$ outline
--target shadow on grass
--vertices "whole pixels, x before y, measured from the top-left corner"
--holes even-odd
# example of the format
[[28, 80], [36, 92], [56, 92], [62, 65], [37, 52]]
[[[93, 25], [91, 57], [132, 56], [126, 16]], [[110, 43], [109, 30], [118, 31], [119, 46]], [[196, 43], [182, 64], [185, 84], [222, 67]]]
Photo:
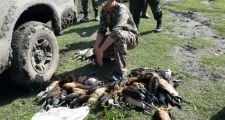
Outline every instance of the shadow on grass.
[[114, 69], [115, 64], [116, 63], [112, 61], [110, 62], [107, 61], [107, 63], [106, 61], [102, 67], [98, 66], [93, 66], [92, 64], [88, 64], [84, 66], [77, 68], [71, 71], [67, 72], [54, 76], [53, 80], [54, 79], [58, 79], [62, 77], [63, 76], [70, 75], [68, 74], [73, 74], [78, 76], [83, 75], [85, 75], [98, 78], [101, 82], [102, 81], [108, 82], [106, 81], [105, 81], [105, 77], [111, 74]]
[[92, 104], [90, 108], [91, 108], [90, 113], [88, 117], [89, 120], [93, 120], [91, 119], [95, 120], [97, 118], [101, 118], [102, 117], [104, 113], [104, 108], [105, 110], [104, 106], [103, 106], [99, 103], [95, 103], [97, 104]]
[[7, 105], [5, 104], [10, 104], [12, 102], [16, 99], [20, 98], [24, 98], [32, 96], [37, 94], [37, 92], [35, 92], [30, 89], [18, 86], [17, 84], [12, 81], [7, 72], [6, 72], [0, 75], [0, 77], [1, 84], [0, 85], [0, 106]]
[[225, 107], [216, 114], [211, 117], [210, 120], [225, 120]]
[[147, 35], [155, 32], [155, 30], [152, 30], [150, 31], [141, 32], [140, 34], [142, 36]]
[[[100, 25], [92, 25], [94, 26], [83, 27], [71, 29], [67, 31], [64, 32], [64, 34], [69, 34], [74, 32], [78, 33], [81, 37], [90, 37], [98, 30], [98, 26]], [[76, 25], [75, 23], [74, 25]]]
[[77, 49], [81, 50], [89, 48], [92, 46], [93, 46], [95, 41], [81, 41], [83, 42], [73, 43], [65, 46], [67, 47], [65, 49], [61, 49], [60, 52], [61, 53], [70, 52], [68, 51], [79, 50]]
[[[0, 85], [0, 106], [6, 105], [11, 103], [15, 100], [19, 98], [28, 98], [32, 96], [35, 96], [41, 91], [39, 90], [43, 88], [35, 88], [33, 91], [33, 89], [21, 87], [14, 83], [12, 79], [9, 77], [8, 73], [4, 73], [0, 75], [1, 84]], [[114, 67], [115, 63], [113, 62], [107, 62], [109, 63], [105, 63], [103, 67], [93, 66], [92, 64], [88, 64], [82, 67], [75, 69], [72, 71], [61, 74], [54, 77], [53, 79], [56, 78], [69, 74], [82, 75], [88, 75], [93, 76], [97, 78], [99, 78], [99, 80], [103, 81], [105, 80], [104, 77], [109, 74], [110, 74]], [[105, 82], [107, 82], [106, 80]]]

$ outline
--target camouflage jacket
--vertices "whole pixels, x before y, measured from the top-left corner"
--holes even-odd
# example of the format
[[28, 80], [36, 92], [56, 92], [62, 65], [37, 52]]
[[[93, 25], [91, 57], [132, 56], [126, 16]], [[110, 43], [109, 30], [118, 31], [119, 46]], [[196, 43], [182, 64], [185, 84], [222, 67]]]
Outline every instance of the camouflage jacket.
[[138, 31], [133, 19], [133, 18], [129, 10], [125, 5], [120, 3], [116, 3], [116, 5], [114, 9], [112, 10], [113, 11], [107, 12], [103, 9], [102, 8], [100, 19], [100, 29], [99, 27], [98, 33], [105, 35], [107, 31], [107, 29], [108, 27], [111, 33], [111, 36], [113, 36], [113, 34], [117, 33], [121, 30], [129, 31], [135, 34], [138, 34]]

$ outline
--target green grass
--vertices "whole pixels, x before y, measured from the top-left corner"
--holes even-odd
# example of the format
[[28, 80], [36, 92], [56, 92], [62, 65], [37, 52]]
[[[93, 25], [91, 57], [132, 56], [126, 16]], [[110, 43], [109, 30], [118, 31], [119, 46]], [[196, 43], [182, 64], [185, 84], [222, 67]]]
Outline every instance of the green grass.
[[185, 40], [184, 41], [184, 45], [187, 45], [191, 47], [191, 48], [198, 49], [202, 49], [212, 47], [214, 45], [214, 41], [207, 38], [197, 37], [199, 38], [193, 38]]
[[[192, 120], [200, 119], [201, 120], [206, 119], [210, 119], [223, 120], [218, 117], [216, 117], [222, 115], [217, 112], [224, 108], [225, 100], [224, 102], [225, 97], [223, 93], [225, 92], [224, 90], [225, 84], [224, 86], [224, 81], [211, 81], [201, 80], [197, 78], [192, 77], [186, 78], [183, 83], [182, 83], [178, 89], [179, 92], [181, 96], [185, 99], [191, 101], [191, 105], [183, 104], [183, 110], [174, 109], [174, 117], [179, 120], [187, 119]], [[223, 114], [225, 111], [222, 111]]]
[[225, 55], [217, 55], [213, 54], [215, 55], [205, 55], [207, 56], [203, 57], [202, 62], [203, 64], [211, 67], [217, 68], [221, 67], [219, 68], [225, 68]]
[[218, 77], [225, 74], [225, 55], [218, 55], [212, 54], [208, 54], [204, 56], [203, 56], [201, 60], [201, 62], [202, 66], [206, 68], [211, 71], [214, 76], [217, 77]]
[[225, 24], [225, 15], [222, 13], [225, 13], [225, 8], [223, 4], [225, 3], [225, 0], [215, 0], [214, 4], [212, 4], [212, 8], [214, 9], [208, 10], [208, 12], [205, 12], [204, 15], [208, 17], [214, 21], [215, 21], [215, 25], [212, 26], [212, 27], [215, 31], [215, 32], [219, 34], [220, 36], [225, 37], [225, 28], [223, 27]]
[[38, 112], [40, 109], [40, 107], [36, 105], [35, 105], [33, 101], [35, 100], [37, 92], [27, 89], [21, 88], [17, 86], [8, 79], [4, 79], [4, 76], [2, 80], [3, 80], [0, 89], [0, 119], [3, 120], [30, 120], [34, 113]]
[[176, 9], [181, 11], [182, 10], [190, 10], [199, 11], [203, 11], [207, 9], [207, 6], [200, 1], [202, 0], [183, 0], [184, 1], [179, 3], [179, 1], [176, 5], [175, 3], [174, 6]]
[[34, 99], [34, 96], [32, 96], [30, 97], [19, 98], [11, 103], [9, 104], [11, 105], [5, 105], [1, 107], [5, 108], [1, 110], [0, 116], [5, 117], [1, 119], [9, 119], [26, 120], [30, 119], [35, 112], [39, 111], [39, 107], [36, 106], [32, 104]]
[[[155, 28], [156, 23], [151, 14], [151, 20], [141, 20], [140, 33], [141, 39], [138, 46], [134, 49], [128, 52], [128, 69], [130, 70], [138, 67], [145, 66], [160, 67], [164, 69], [170, 69], [175, 73], [175, 77], [183, 80], [178, 89], [179, 94], [186, 100], [192, 101], [192, 105], [182, 104], [183, 108], [181, 111], [176, 108], [173, 108], [172, 113], [174, 119], [179, 120], [203, 120], [207, 119], [216, 120], [224, 120], [225, 116], [225, 85], [224, 80], [220, 80], [216, 81], [212, 80], [205, 80], [201, 78], [193, 76], [181, 70], [182, 65], [177, 64], [173, 57], [173, 48], [176, 46], [182, 46], [187, 45], [196, 49], [202, 49], [211, 47], [215, 44], [212, 40], [205, 38], [195, 38], [181, 39], [164, 31], [158, 34], [151, 31]], [[94, 44], [93, 39], [89, 38], [98, 28], [98, 22], [90, 22], [86, 23], [74, 25], [68, 28], [64, 31], [64, 35], [57, 37], [60, 50], [60, 64], [56, 76], [64, 75], [68, 73], [81, 74], [89, 74], [95, 71], [100, 77], [106, 73], [110, 72], [113, 65], [109, 64], [101, 68], [96, 68], [91, 65], [90, 62], [82, 62], [74, 59], [74, 56], [77, 51], [84, 49]], [[27, 90], [19, 88], [18, 86], [9, 83], [0, 85], [0, 120], [28, 120], [39, 110], [40, 106], [35, 105], [34, 102], [37, 92], [31, 92]], [[183, 2], [175, 4], [171, 7], [180, 11], [183, 10], [195, 10], [201, 12], [206, 16], [215, 20], [215, 25], [211, 26], [214, 30], [222, 36], [225, 36], [223, 21], [224, 15], [220, 15], [220, 13], [225, 12], [225, 8], [223, 4], [225, 0], [215, 0], [215, 4], [210, 8], [200, 2], [200, 0], [185, 0]], [[154, 111], [150, 110], [150, 114], [144, 113], [134, 109], [133, 107], [128, 107], [121, 109], [103, 107], [96, 105], [92, 105], [88, 119], [93, 120], [97, 119], [108, 120], [115, 120], [119, 119], [124, 120], [142, 120], [151, 119], [151, 116]], [[225, 73], [225, 55], [205, 55], [200, 62], [202, 66], [212, 71], [216, 71], [216, 73]], [[173, 19], [164, 17], [162, 21], [173, 23]], [[167, 10], [163, 10], [164, 16], [170, 12]]]
[[[88, 115], [88, 119], [93, 120], [97, 119], [104, 120], [134, 120], [132, 119], [138, 120], [145, 119], [149, 119], [149, 113], [138, 112], [134, 109], [136, 108], [130, 107], [132, 106], [128, 107], [119, 109], [117, 108], [111, 108], [106, 106], [104, 107], [97, 107], [100, 105], [95, 105], [97, 106], [92, 107], [92, 112], [91, 110], [89, 117]], [[143, 116], [140, 118], [136, 117], [138, 116]], [[151, 111], [150, 114], [152, 114]]]
[[89, 38], [94, 32], [96, 32], [98, 26], [98, 22], [90, 22], [85, 24], [81, 24], [75, 25], [70, 27], [63, 32], [66, 33], [62, 36], [58, 37], [58, 42], [60, 50], [61, 55], [60, 56], [60, 64], [58, 69], [57, 74], [61, 74], [67, 72], [69, 72], [79, 67], [74, 67], [76, 66], [84, 66], [88, 63], [84, 62], [82, 62], [74, 59], [75, 54], [80, 50], [88, 48], [92, 46], [94, 42], [93, 39]]

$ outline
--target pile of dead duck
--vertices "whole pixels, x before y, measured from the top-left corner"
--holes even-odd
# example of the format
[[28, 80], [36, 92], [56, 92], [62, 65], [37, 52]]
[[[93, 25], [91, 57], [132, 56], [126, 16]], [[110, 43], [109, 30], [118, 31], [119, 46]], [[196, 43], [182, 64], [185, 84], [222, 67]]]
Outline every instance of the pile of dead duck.
[[164, 119], [168, 120], [171, 119], [170, 112], [169, 112], [172, 107], [182, 108], [180, 103], [185, 102], [175, 89], [178, 85], [180, 80], [173, 80], [172, 73], [169, 69], [165, 71], [158, 68], [157, 69], [151, 68], [136, 68], [138, 69], [131, 70], [131, 72], [128, 76], [126, 81], [114, 81], [106, 85], [101, 81], [96, 78], [92, 77], [84, 76], [78, 76], [71, 74], [61, 77], [60, 80], [53, 81], [46, 89], [46, 90], [39, 93], [36, 100], [42, 107], [46, 111], [52, 108], [63, 107], [68, 107], [72, 109], [82, 106], [89, 105], [95, 103], [99, 103], [110, 106], [115, 107], [122, 108], [121, 103], [126, 103], [126, 104], [135, 106], [144, 110], [149, 109], [155, 109], [156, 111], [153, 117], [156, 119]]

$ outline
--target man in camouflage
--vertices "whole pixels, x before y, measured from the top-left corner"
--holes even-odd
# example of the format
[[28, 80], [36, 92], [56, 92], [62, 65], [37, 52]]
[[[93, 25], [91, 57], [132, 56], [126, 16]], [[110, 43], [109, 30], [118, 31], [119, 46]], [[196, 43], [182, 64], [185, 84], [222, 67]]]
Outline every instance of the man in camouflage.
[[[127, 71], [126, 66], [127, 68], [126, 61], [127, 49], [131, 49], [137, 46], [138, 42], [138, 31], [134, 22], [132, 16], [129, 11], [129, 10], [124, 4], [116, 2], [116, 0], [107, 0], [105, 3], [101, 12], [100, 21], [100, 28], [99, 28], [94, 48], [95, 55], [96, 55], [97, 62], [101, 67], [103, 64], [102, 59], [109, 56], [106, 54], [110, 52], [111, 48], [113, 48], [113, 55], [115, 59], [116, 64], [116, 68], [111, 77], [112, 79], [116, 80], [120, 80], [125, 79], [126, 75], [127, 75]], [[106, 36], [107, 28], [109, 28], [110, 34]]]
[[143, 11], [144, 6], [146, 2], [147, 1], [152, 11], [154, 18], [157, 22], [157, 26], [156, 27], [155, 32], [161, 32], [162, 30], [162, 12], [160, 6], [159, 7], [160, 0], [130, 0], [130, 10], [133, 16], [134, 20], [135, 23], [138, 28], [139, 26], [140, 20], [141, 14], [140, 16], [142, 9]]
[[[84, 21], [88, 21], [89, 20], [88, 13], [88, 0], [81, 0], [83, 11], [84, 16], [83, 19]], [[98, 0], [92, 0], [93, 12], [94, 10], [95, 16], [95, 20], [97, 20], [98, 14]]]

